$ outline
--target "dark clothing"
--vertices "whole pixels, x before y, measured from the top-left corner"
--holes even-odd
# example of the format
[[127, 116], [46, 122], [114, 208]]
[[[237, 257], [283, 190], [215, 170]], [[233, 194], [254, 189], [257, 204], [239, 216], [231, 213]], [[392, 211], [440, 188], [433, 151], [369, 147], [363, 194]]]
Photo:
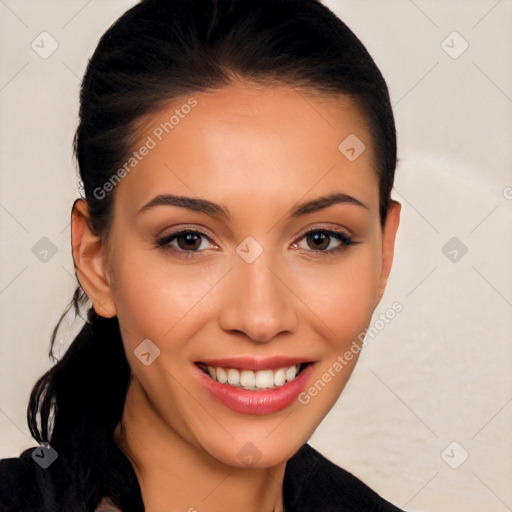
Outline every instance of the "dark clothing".
[[400, 512], [400, 509], [387, 502], [354, 475], [336, 465], [306, 443], [287, 463], [283, 485], [283, 496], [287, 512]]
[[[387, 502], [356, 477], [334, 464], [306, 443], [287, 463], [283, 483], [283, 494], [286, 512], [400, 512], [400, 509]], [[58, 497], [59, 482], [48, 480], [52, 472], [42, 468], [32, 457], [33, 447], [21, 452], [20, 458], [8, 458], [0, 460], [0, 512], [55, 512], [44, 508], [42, 497], [43, 489], [47, 492], [51, 489], [52, 493]]]

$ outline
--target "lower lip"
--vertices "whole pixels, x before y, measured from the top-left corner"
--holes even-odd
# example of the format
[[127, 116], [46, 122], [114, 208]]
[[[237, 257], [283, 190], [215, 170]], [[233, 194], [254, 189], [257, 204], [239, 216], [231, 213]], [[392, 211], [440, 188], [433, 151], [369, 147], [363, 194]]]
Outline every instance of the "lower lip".
[[194, 364], [196, 377], [203, 388], [213, 397], [226, 406], [235, 411], [242, 413], [256, 415], [262, 415], [269, 414], [280, 411], [290, 405], [298, 396], [305, 387], [309, 378], [312, 373], [314, 364], [309, 364], [294, 380], [274, 389], [254, 390], [248, 390], [227, 384], [222, 384], [214, 380], [204, 373], [198, 366]]

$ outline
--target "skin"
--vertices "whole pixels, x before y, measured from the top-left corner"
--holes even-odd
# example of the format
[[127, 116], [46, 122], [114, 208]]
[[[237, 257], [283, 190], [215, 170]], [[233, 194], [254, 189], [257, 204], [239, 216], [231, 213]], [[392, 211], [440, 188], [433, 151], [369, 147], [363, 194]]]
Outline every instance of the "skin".
[[[296, 401], [280, 412], [259, 416], [237, 413], [207, 395], [192, 376], [193, 362], [215, 357], [292, 355], [316, 362], [308, 387], [318, 380], [369, 324], [374, 310], [382, 297], [391, 267], [401, 205], [393, 201], [383, 230], [380, 224], [378, 183], [373, 163], [372, 143], [363, 115], [347, 98], [323, 99], [283, 86], [260, 87], [237, 83], [218, 91], [193, 94], [198, 105], [116, 186], [112, 226], [105, 240], [92, 233], [85, 200], [76, 200], [72, 213], [72, 247], [77, 274], [98, 315], [118, 317], [126, 353], [133, 375], [116, 441], [133, 463], [147, 512], [178, 511], [220, 512], [225, 510], [282, 511], [282, 482], [287, 460], [307, 441], [339, 397], [358, 359], [354, 357], [306, 406]], [[229, 220], [175, 206], [158, 206], [136, 214], [151, 198], [166, 193], [203, 198], [228, 207], [232, 215]], [[336, 204], [312, 213], [290, 218], [289, 212], [295, 205], [336, 192], [354, 197], [365, 205]], [[202, 230], [211, 238], [200, 237], [190, 258], [183, 257], [187, 244], [175, 238], [170, 247], [155, 248], [155, 238], [187, 228]], [[319, 249], [342, 247], [337, 253], [323, 255], [303, 232], [311, 228], [341, 230], [358, 243], [345, 246], [332, 236]], [[187, 97], [147, 119], [139, 131], [141, 144]], [[355, 161], [349, 161], [337, 148], [349, 134], [355, 134], [367, 147]], [[263, 253], [252, 263], [245, 262], [235, 249], [249, 235], [263, 247]], [[144, 339], [150, 339], [160, 350], [160, 356], [145, 367], [133, 352]], [[250, 441], [259, 451], [260, 459], [249, 467], [237, 454]]]

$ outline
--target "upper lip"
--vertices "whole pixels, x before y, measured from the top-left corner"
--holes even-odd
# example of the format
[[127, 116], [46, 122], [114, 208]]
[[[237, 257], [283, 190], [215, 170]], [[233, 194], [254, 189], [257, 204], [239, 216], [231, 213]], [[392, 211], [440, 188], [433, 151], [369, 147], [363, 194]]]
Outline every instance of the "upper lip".
[[239, 357], [234, 357], [219, 359], [211, 359], [199, 361], [195, 363], [202, 363], [214, 367], [230, 368], [250, 370], [276, 369], [304, 363], [312, 363], [315, 361], [300, 357], [294, 357], [283, 355], [276, 355], [278, 356], [266, 357], [249, 357], [245, 356]]

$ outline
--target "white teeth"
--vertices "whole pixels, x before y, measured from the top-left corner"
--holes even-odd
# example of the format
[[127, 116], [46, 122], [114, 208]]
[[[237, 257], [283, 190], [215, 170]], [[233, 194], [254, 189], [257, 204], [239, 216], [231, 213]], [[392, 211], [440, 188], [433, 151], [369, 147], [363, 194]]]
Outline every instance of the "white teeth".
[[296, 375], [297, 371], [295, 371], [295, 367], [291, 366], [286, 371], [286, 380], [289, 382], [293, 381]]
[[256, 372], [249, 370], [241, 370], [229, 368], [207, 366], [208, 373], [212, 379], [224, 384], [228, 383], [233, 386], [251, 390], [260, 389], [272, 389], [276, 387], [280, 387], [294, 380], [299, 370], [300, 365], [292, 365], [294, 366], [280, 368], [276, 370], [261, 370]]
[[282, 369], [277, 370], [274, 375], [274, 385], [277, 386], [283, 386], [286, 381], [286, 374], [285, 370], [281, 368]]
[[226, 383], [228, 378], [227, 375], [226, 371], [222, 368], [220, 368], [220, 367], [216, 369], [216, 374], [214, 373], [209, 375], [211, 375], [215, 380], [215, 375], [216, 376], [216, 380], [221, 383]]
[[264, 371], [259, 371], [255, 373], [256, 381], [256, 387], [260, 389], [266, 389], [274, 387], [274, 374], [272, 370], [262, 370]]
[[227, 374], [228, 376], [228, 383], [232, 385], [239, 385], [240, 379], [240, 375], [238, 370], [234, 369], [229, 369]]
[[254, 372], [252, 371], [243, 370], [240, 375], [240, 384], [242, 387], [249, 388], [254, 388], [256, 385], [256, 380]]

